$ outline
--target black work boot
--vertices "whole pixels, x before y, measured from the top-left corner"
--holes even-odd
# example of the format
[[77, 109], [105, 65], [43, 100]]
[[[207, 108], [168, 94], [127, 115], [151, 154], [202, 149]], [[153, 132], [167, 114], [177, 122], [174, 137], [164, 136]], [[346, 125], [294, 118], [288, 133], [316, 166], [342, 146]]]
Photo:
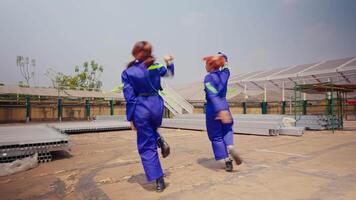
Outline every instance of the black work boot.
[[226, 165], [225, 170], [228, 172], [232, 172], [233, 170], [233, 165], [232, 160], [229, 159], [228, 161], [225, 161]]
[[160, 149], [161, 147], [161, 153], [164, 159], [165, 158], [170, 154], [170, 148], [169, 144], [165, 141], [163, 137], [162, 136], [157, 140], [157, 144]]
[[238, 165], [242, 164], [242, 160], [235, 149], [229, 149], [229, 152], [232, 157], [234, 160], [236, 164], [237, 165]]
[[158, 192], [162, 192], [166, 187], [164, 180], [164, 177], [163, 176], [157, 179], [156, 180], [156, 191]]

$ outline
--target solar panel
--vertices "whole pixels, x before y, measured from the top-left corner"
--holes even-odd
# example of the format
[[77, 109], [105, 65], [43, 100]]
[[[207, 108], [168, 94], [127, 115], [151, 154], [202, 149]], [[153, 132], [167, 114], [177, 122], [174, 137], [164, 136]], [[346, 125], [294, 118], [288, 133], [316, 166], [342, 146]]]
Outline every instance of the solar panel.
[[232, 79], [229, 80], [231, 81], [240, 81], [247, 78], [251, 77], [259, 73], [261, 73], [261, 71], [255, 71], [253, 72], [247, 73], [240, 76], [237, 76]]
[[282, 70], [286, 68], [278, 68], [276, 69], [269, 70], [257, 75], [258, 76], [253, 77], [253, 79], [265, 78], [278, 72], [282, 71]]
[[302, 71], [318, 63], [311, 63], [313, 64], [308, 64], [298, 65], [290, 69], [278, 74], [278, 76], [283, 76], [281, 75], [288, 76], [295, 76], [297, 73]]
[[352, 57], [350, 58], [345, 58], [334, 60], [326, 61], [326, 62], [319, 65], [303, 72], [303, 74], [312, 73], [317, 73], [321, 71], [330, 70], [331, 70], [335, 69], [341, 65], [352, 59]]
[[342, 67], [343, 68], [338, 69], [338, 71], [343, 71], [356, 70], [356, 59], [354, 60]]

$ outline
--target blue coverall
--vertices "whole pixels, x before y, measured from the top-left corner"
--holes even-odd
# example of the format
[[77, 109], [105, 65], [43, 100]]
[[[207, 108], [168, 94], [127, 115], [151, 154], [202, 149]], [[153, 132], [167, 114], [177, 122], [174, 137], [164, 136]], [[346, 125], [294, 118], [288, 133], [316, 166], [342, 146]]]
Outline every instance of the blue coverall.
[[159, 135], [157, 129], [161, 126], [164, 108], [164, 103], [162, 97], [157, 93], [161, 89], [160, 78], [163, 76], [174, 75], [174, 65], [170, 64], [167, 68], [160, 64], [156, 64], [146, 67], [142, 62], [136, 61], [132, 66], [124, 70], [122, 73], [123, 92], [126, 100], [126, 116], [128, 121], [132, 121], [137, 130], [137, 146], [146, 176], [148, 181], [153, 181], [163, 176], [163, 172], [157, 151], [157, 140], [159, 139]]
[[216, 70], [209, 73], [205, 76], [204, 83], [207, 103], [205, 108], [206, 112], [206, 124], [209, 140], [211, 141], [215, 159], [218, 160], [224, 159], [228, 157], [228, 153], [227, 146], [233, 145], [233, 123], [224, 124], [221, 120], [216, 119], [218, 112], [225, 110], [230, 112], [228, 104], [226, 98], [227, 89], [227, 85], [230, 74], [228, 67]]

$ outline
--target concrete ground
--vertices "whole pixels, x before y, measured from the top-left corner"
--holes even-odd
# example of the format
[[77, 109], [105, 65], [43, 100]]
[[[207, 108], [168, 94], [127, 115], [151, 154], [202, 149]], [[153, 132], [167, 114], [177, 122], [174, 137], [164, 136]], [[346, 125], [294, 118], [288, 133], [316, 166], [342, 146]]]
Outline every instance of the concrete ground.
[[34, 169], [5, 177], [0, 177], [0, 199], [148, 199], [238, 199], [242, 200], [255, 199], [273, 200], [278, 199], [300, 199], [315, 200], [356, 199], [356, 122], [349, 122], [345, 131], [338, 131], [334, 134], [329, 131], [314, 132], [308, 131], [301, 137], [280, 136], [276, 137], [269, 137], [245, 135], [235, 135], [235, 141], [241, 155], [244, 160], [244, 164], [236, 168], [234, 172], [230, 173], [223, 171], [224, 163], [217, 162], [213, 159], [211, 147], [205, 132], [168, 129], [160, 129], [172, 148], [171, 155], [165, 159], [161, 159], [164, 169], [168, 186], [164, 193], [155, 193], [153, 184], [146, 182], [135, 144], [135, 133], [131, 131], [109, 132], [71, 135], [72, 147], [71, 155], [62, 153], [56, 155], [56, 160], [49, 163], [45, 163]]

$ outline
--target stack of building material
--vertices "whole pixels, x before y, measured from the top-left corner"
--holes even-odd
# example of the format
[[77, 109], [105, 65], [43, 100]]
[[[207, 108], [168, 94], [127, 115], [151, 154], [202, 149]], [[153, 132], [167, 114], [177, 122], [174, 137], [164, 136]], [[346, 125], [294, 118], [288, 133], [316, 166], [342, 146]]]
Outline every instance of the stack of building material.
[[78, 133], [98, 132], [109, 131], [126, 130], [130, 129], [130, 123], [126, 121], [112, 120], [102, 120], [86, 122], [69, 122], [63, 123], [49, 124], [48, 126], [52, 127], [58, 130], [63, 133], [71, 134]]
[[182, 118], [176, 119], [172, 119], [164, 118], [163, 121], [162, 126], [160, 127], [169, 128], [185, 129], [192, 130], [206, 130], [206, 128], [205, 121], [200, 119], [186, 119]]
[[297, 117], [296, 126], [302, 126], [307, 128], [305, 129], [316, 130], [326, 130], [327, 124], [326, 120], [321, 116], [315, 115], [303, 115], [299, 117]]
[[[243, 115], [239, 114], [237, 115], [233, 115], [234, 123], [234, 129], [235, 133], [247, 134], [260, 135], [270, 136], [277, 135], [287, 135], [300, 136], [304, 134], [305, 127], [295, 127], [295, 120], [289, 116], [281, 115]], [[164, 119], [163, 122], [162, 127], [171, 128], [175, 128], [197, 130], [206, 130], [205, 118], [205, 114], [179, 114], [181, 115], [176, 115], [174, 119]], [[95, 123], [105, 123], [103, 122], [112, 123], [117, 123], [125, 121], [125, 116], [114, 115], [112, 116], [97, 116]], [[75, 130], [64, 130], [64, 132], [70, 133]], [[63, 132], [63, 127], [61, 129]]]
[[6, 126], [0, 127], [0, 163], [12, 162], [12, 161], [30, 156], [31, 156], [37, 153], [39, 162], [47, 162], [52, 160], [51, 151], [67, 150], [69, 146], [69, 139], [67, 135], [63, 134], [52, 128], [46, 126], [40, 125], [28, 125], [26, 126]]
[[126, 121], [126, 116], [124, 115], [100, 115], [95, 117], [95, 121]]
[[233, 115], [234, 123], [234, 130], [235, 128], [237, 133], [253, 134], [262, 135], [279, 135], [280, 133], [281, 123], [283, 119], [283, 117], [268, 117], [261, 115]]
[[290, 126], [292, 127], [281, 127], [279, 130], [279, 134], [281, 135], [298, 136], [302, 136], [304, 134], [305, 128], [306, 127], [296, 127]]
[[[286, 135], [301, 136], [304, 132], [304, 127], [294, 127], [294, 120], [288, 117], [280, 115], [233, 115], [234, 122], [234, 126], [233, 126], [235, 133], [256, 135], [273, 136], [281, 134], [282, 135]], [[205, 117], [203, 114], [186, 114], [182, 115], [178, 115], [173, 119], [164, 119], [163, 122], [162, 127], [173, 128], [177, 128], [199, 130], [206, 130]]]
[[302, 116], [297, 116], [297, 119], [296, 126], [302, 126], [307, 128], [305, 129], [316, 130], [329, 130], [333, 128], [336, 129], [341, 127], [341, 121], [334, 116], [332, 116], [329, 118], [325, 115], [300, 115]]

